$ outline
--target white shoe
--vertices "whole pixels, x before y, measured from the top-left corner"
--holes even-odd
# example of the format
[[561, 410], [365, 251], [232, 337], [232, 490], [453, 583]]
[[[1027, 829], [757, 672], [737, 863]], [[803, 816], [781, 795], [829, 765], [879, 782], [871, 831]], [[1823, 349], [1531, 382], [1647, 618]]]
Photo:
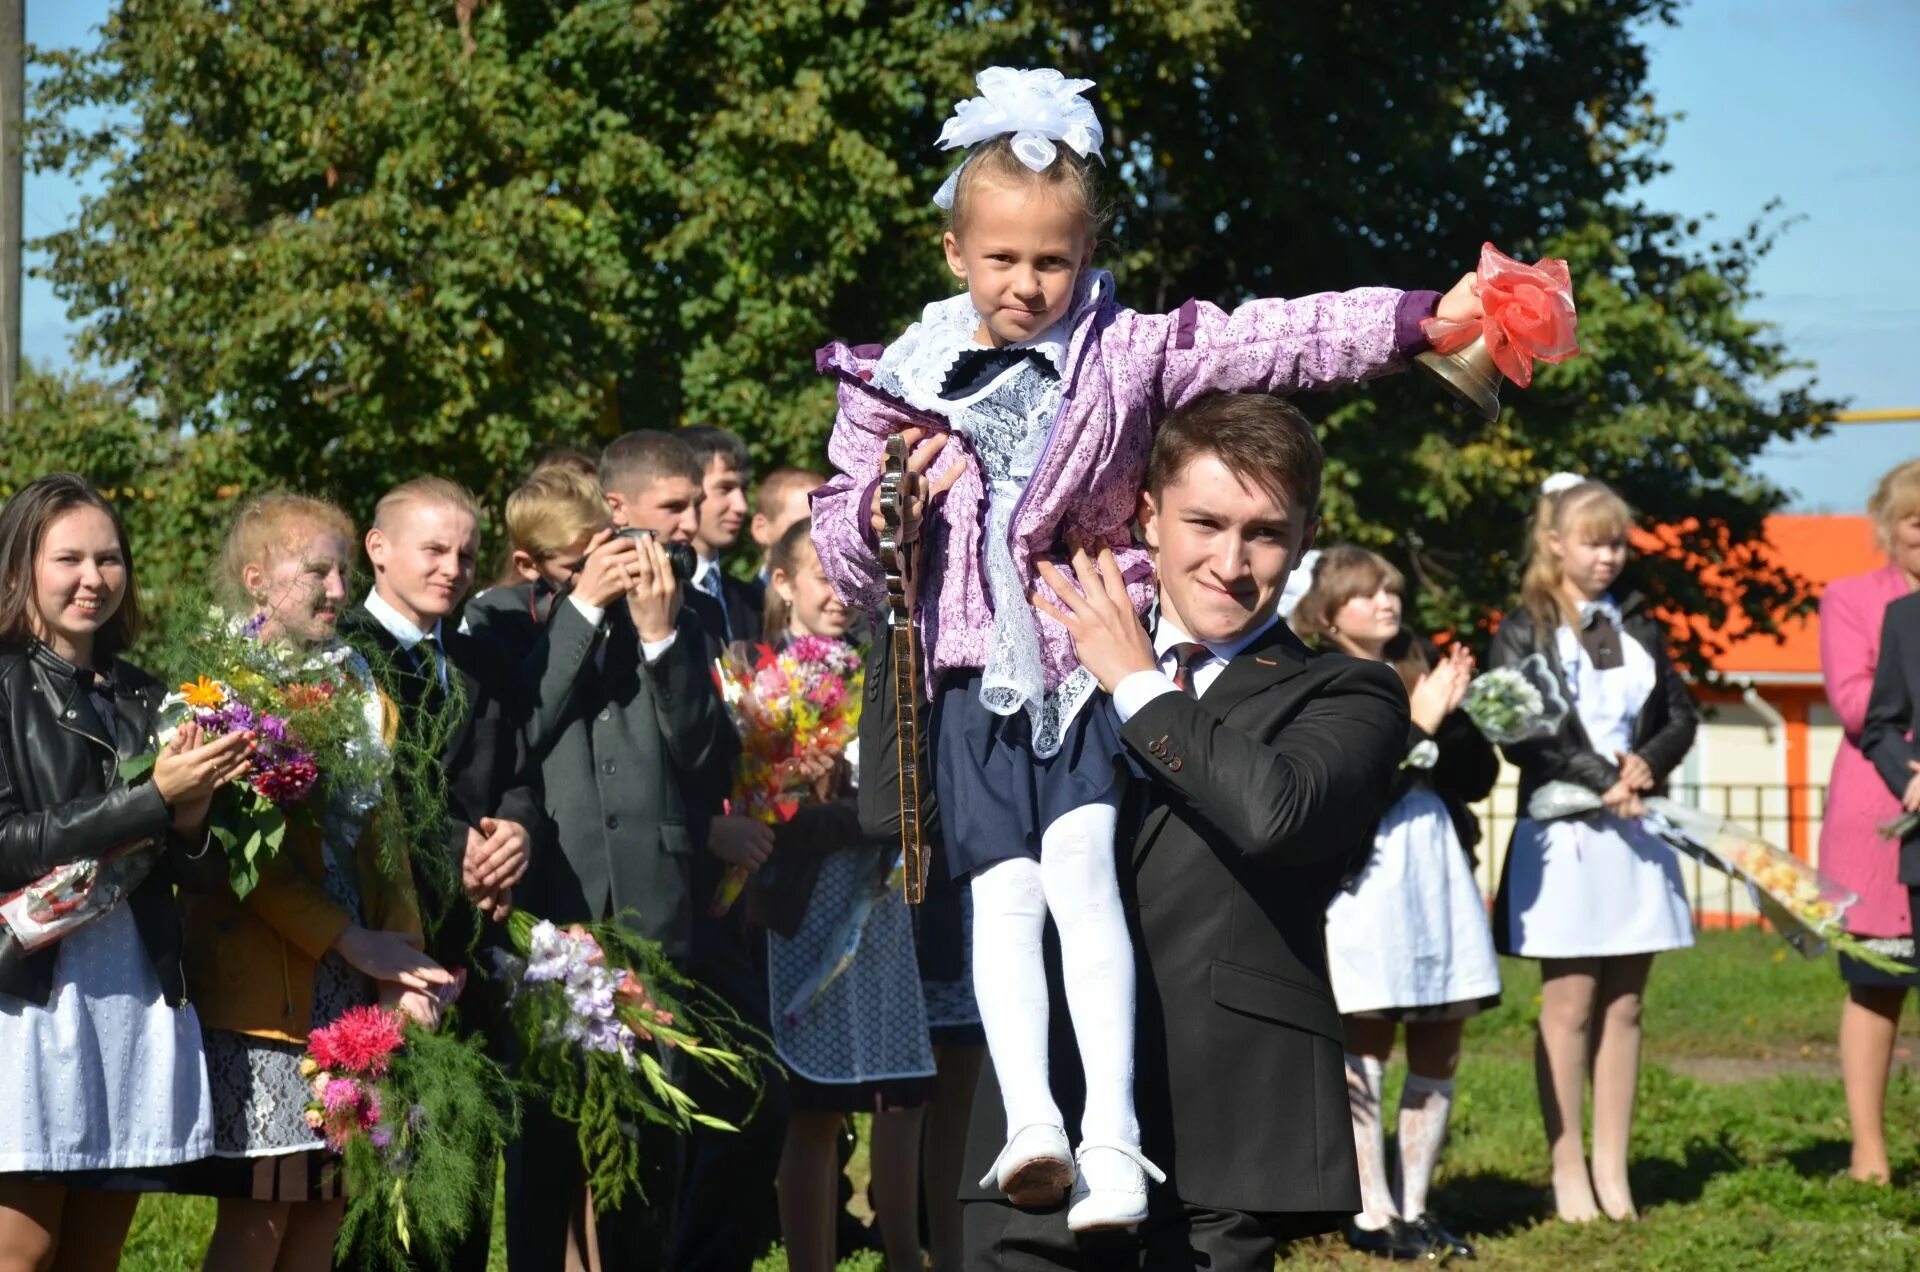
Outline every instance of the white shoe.
[[1032, 1208], [1057, 1205], [1075, 1179], [1075, 1170], [1066, 1134], [1061, 1125], [1031, 1124], [1013, 1134], [990, 1170], [980, 1182], [982, 1187], [995, 1183], [1015, 1206]]
[[1068, 1226], [1071, 1232], [1134, 1228], [1147, 1217], [1147, 1180], [1164, 1184], [1166, 1176], [1135, 1147], [1108, 1143], [1082, 1143], [1076, 1155], [1077, 1169], [1068, 1216]]

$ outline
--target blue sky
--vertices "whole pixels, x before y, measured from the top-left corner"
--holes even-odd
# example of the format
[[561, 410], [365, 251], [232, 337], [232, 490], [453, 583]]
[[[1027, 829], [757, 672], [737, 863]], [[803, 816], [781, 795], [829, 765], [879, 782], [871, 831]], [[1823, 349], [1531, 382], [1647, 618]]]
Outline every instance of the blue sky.
[[[1652, 89], [1663, 110], [1682, 113], [1664, 153], [1674, 169], [1643, 192], [1649, 204], [1715, 220], [1706, 233], [1731, 234], [1778, 196], [1794, 221], [1756, 275], [1761, 296], [1750, 313], [1779, 325], [1796, 354], [1814, 363], [1821, 388], [1862, 408], [1920, 408], [1920, 255], [1913, 244], [1920, 205], [1920, 80], [1911, 62], [1920, 45], [1920, 3], [1904, 0], [1697, 0], [1683, 9], [1679, 26], [1652, 30]], [[1920, 453], [1920, 423], [1839, 426], [1829, 437], [1774, 449], [1760, 461], [1762, 470], [1795, 493], [1794, 508], [1807, 511], [1857, 511], [1881, 470]], [[111, 0], [28, 0], [28, 39], [41, 47], [81, 45], [107, 14]], [[70, 324], [46, 283], [29, 279], [24, 289], [22, 349], [30, 359], [56, 366], [67, 363]], [[83, 194], [71, 181], [28, 175], [24, 222], [29, 237], [56, 230], [74, 218]]]

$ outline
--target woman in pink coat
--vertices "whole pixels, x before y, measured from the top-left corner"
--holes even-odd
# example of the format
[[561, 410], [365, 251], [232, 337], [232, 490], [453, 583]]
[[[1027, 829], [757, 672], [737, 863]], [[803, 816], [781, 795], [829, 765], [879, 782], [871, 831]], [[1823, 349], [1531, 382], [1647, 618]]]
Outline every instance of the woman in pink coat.
[[[1897, 844], [1877, 834], [1877, 828], [1900, 813], [1900, 806], [1858, 746], [1875, 669], [1883, 613], [1890, 602], [1920, 588], [1920, 460], [1910, 460], [1884, 475], [1867, 507], [1889, 561], [1882, 569], [1831, 582], [1820, 603], [1821, 665], [1827, 696], [1846, 733], [1834, 760], [1820, 840], [1820, 868], [1861, 898], [1845, 915], [1848, 930], [1896, 958], [1914, 962], [1913, 906], [1908, 889], [1897, 880]], [[1887, 1182], [1889, 1167], [1883, 1127], [1884, 1099], [1899, 1020], [1908, 989], [1920, 987], [1920, 972], [1896, 977], [1841, 956], [1841, 972], [1850, 989], [1840, 1025], [1839, 1046], [1853, 1136], [1851, 1174], [1857, 1179]]]

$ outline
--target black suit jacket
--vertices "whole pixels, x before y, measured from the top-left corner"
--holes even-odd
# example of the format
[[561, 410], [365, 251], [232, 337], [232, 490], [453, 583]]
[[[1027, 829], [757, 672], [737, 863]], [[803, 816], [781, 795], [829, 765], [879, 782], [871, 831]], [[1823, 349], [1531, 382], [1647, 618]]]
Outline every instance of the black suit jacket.
[[742, 580], [723, 573], [722, 586], [730, 637], [734, 640], [755, 643], [763, 639], [766, 586], [757, 580]]
[[[1147, 778], [1131, 786], [1129, 805], [1143, 817], [1120, 871], [1134, 935], [1139, 985], [1135, 1093], [1146, 1155], [1169, 1175], [1156, 1214], [1171, 1200], [1205, 1208], [1262, 1213], [1286, 1212], [1292, 1234], [1332, 1230], [1361, 1208], [1345, 1083], [1342, 1026], [1327, 977], [1325, 911], [1354, 858], [1366, 849], [1390, 792], [1409, 726], [1407, 691], [1388, 666], [1309, 650], [1278, 624], [1228, 665], [1199, 700], [1177, 692], [1156, 698], [1121, 728], [1124, 744]], [[963, 1197], [993, 1201], [999, 1194], [974, 1187], [1005, 1142], [1004, 1111], [990, 1063], [974, 1105]], [[1073, 1119], [1083, 1102], [1064, 1000], [1055, 992], [1054, 1092]]]
[[[514, 668], [485, 645], [445, 623], [441, 628], [450, 684], [457, 683], [467, 708], [453, 723], [440, 752], [448, 799], [448, 823], [443, 858], [436, 863], [416, 862], [413, 870], [425, 914], [440, 921], [429, 942], [429, 953], [448, 966], [466, 963], [468, 949], [480, 928], [480, 916], [458, 887], [468, 831], [485, 816], [515, 821], [527, 828], [536, 852], [550, 833], [523, 739], [524, 704]], [[419, 726], [422, 707], [436, 708], [443, 700], [440, 685], [415, 669], [414, 658], [362, 604], [342, 619], [342, 635], [365, 655], [402, 714], [401, 730]]]
[[[1920, 690], [1920, 593], [1900, 598], [1889, 604], [1884, 614], [1879, 653], [1860, 742], [1862, 753], [1870, 760], [1896, 798], [1903, 796], [1914, 775], [1908, 763], [1920, 759]], [[1899, 880], [1910, 886], [1920, 884], [1920, 835], [1909, 835], [1901, 845]]]
[[529, 698], [528, 739], [557, 835], [557, 850], [537, 853], [526, 886], [528, 903], [556, 923], [620, 917], [679, 961], [688, 957], [692, 914], [708, 897], [693, 890], [696, 854], [704, 854], [707, 821], [730, 789], [739, 743], [713, 684], [703, 633], [689, 609], [682, 609], [674, 645], [654, 663], [647, 664], [625, 602], [615, 603], [595, 626], [564, 596], [530, 604], [529, 587], [490, 588], [467, 607], [471, 632], [518, 666]]

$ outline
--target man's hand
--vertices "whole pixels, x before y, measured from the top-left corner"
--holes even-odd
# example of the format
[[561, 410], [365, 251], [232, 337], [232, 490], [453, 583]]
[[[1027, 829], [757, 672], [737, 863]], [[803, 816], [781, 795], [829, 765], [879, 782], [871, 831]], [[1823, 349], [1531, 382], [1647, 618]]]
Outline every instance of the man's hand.
[[1902, 797], [1902, 807], [1908, 812], [1920, 812], [1920, 761], [1909, 761], [1909, 768], [1914, 773]]
[[1623, 752], [1616, 755], [1620, 773], [1620, 781], [1636, 793], [1654, 790], [1656, 782], [1649, 764], [1639, 755], [1629, 752]]
[[1478, 291], [1477, 273], [1470, 272], [1464, 276], [1439, 300], [1434, 317], [1445, 320], [1471, 321], [1483, 317], [1484, 311]]
[[1031, 599], [1036, 609], [1053, 617], [1068, 629], [1080, 661], [1109, 693], [1130, 674], [1159, 668], [1150, 638], [1135, 612], [1121, 572], [1110, 548], [1103, 544], [1097, 560], [1090, 557], [1083, 546], [1076, 544], [1071, 561], [1078, 583], [1078, 588], [1048, 560], [1039, 562], [1038, 573], [1068, 607], [1063, 611], [1036, 592]]
[[633, 587], [639, 554], [637, 541], [626, 537], [615, 537], [611, 528], [596, 533], [589, 541], [585, 557], [572, 593], [587, 604], [603, 610]]
[[462, 863], [463, 885], [470, 894], [499, 891], [510, 888], [525, 875], [530, 859], [530, 837], [524, 826], [513, 820], [482, 817], [479, 827], [469, 827], [467, 844]]
[[637, 631], [643, 644], [663, 641], [675, 633], [677, 616], [681, 606], [680, 586], [665, 551], [657, 537], [651, 536], [640, 539], [627, 539], [637, 548], [636, 559], [631, 569], [632, 585], [627, 591], [628, 603]]
[[763, 866], [773, 851], [774, 837], [771, 827], [755, 819], [743, 816], [727, 815], [714, 818], [711, 825], [707, 846], [710, 853], [729, 866], [754, 871]]
[[[900, 542], [905, 545], [918, 539], [920, 523], [932, 498], [949, 490], [966, 468], [965, 460], [955, 464], [940, 478], [930, 486], [925, 475], [950, 440], [950, 435], [945, 433], [930, 434], [926, 428], [908, 428], [902, 434], [907, 450], [905, 493]], [[877, 536], [886, 529], [880, 506], [881, 490], [876, 485], [870, 503], [870, 525]], [[884, 474], [885, 456], [880, 460], [880, 471]]]

